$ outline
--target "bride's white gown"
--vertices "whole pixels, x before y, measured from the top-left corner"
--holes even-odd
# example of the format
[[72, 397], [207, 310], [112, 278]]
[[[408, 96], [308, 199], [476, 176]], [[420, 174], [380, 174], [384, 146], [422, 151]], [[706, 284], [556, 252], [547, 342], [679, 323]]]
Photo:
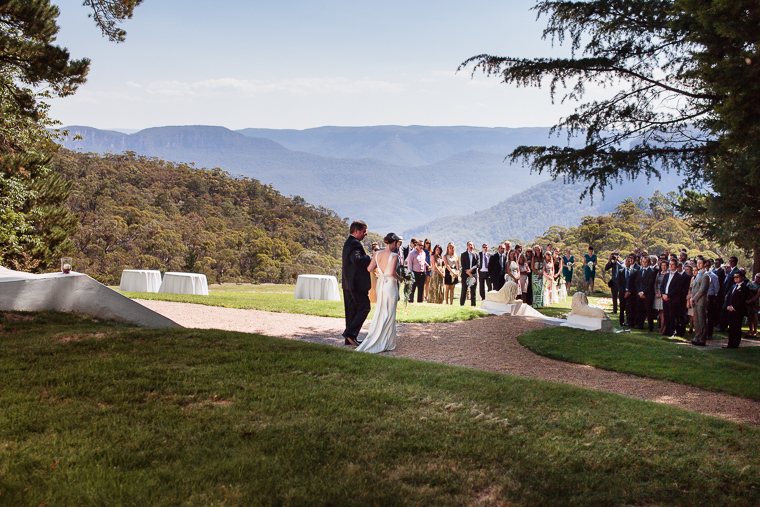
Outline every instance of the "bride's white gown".
[[392, 274], [396, 264], [393, 260], [398, 257], [396, 253], [391, 253], [384, 271], [378, 275], [376, 289], [377, 300], [373, 317], [366, 337], [356, 350], [362, 352], [377, 353], [396, 349], [396, 311], [398, 299], [398, 285]]

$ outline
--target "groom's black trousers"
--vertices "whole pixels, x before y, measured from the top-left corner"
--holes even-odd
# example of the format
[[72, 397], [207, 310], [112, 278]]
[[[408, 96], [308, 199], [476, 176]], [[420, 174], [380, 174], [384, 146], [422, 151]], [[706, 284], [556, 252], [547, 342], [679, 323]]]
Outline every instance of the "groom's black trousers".
[[343, 289], [346, 324], [346, 328], [343, 334], [344, 337], [349, 337], [355, 340], [359, 333], [363, 324], [371, 309], [368, 291], [354, 291]]

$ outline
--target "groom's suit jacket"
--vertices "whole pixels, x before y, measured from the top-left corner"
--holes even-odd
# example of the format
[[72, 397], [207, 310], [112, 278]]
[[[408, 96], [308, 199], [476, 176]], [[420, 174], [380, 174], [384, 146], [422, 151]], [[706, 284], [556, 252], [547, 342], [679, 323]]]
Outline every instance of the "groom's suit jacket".
[[349, 236], [344, 244], [342, 254], [342, 282], [344, 290], [369, 292], [371, 285], [371, 280], [370, 275], [367, 269], [371, 261], [371, 257], [367, 255], [360, 241], [353, 236]]

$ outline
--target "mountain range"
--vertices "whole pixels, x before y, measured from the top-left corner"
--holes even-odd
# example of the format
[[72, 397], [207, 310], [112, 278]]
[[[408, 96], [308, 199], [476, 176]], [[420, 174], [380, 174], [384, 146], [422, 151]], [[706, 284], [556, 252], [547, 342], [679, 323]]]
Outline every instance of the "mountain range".
[[[283, 194], [299, 196], [311, 203], [329, 208], [350, 219], [363, 218], [374, 232], [403, 231], [407, 234], [435, 234], [436, 241], [461, 241], [473, 232], [473, 223], [492, 222], [486, 227], [478, 227], [479, 241], [493, 243], [508, 237], [529, 239], [552, 225], [576, 225], [580, 216], [610, 211], [624, 197], [648, 196], [656, 189], [672, 190], [679, 180], [669, 177], [655, 186], [644, 181], [628, 182], [609, 193], [605, 200], [593, 203], [578, 203], [583, 186], [566, 186], [556, 181], [539, 186], [549, 180], [545, 175], [531, 174], [528, 169], [504, 159], [518, 145], [552, 145], [561, 143], [549, 137], [549, 128], [428, 127], [424, 126], [328, 127], [302, 130], [249, 129], [235, 131], [215, 126], [172, 126], [151, 128], [130, 134], [79, 126], [68, 126], [68, 136], [60, 143], [67, 149], [84, 152], [117, 153], [128, 151], [176, 162], [186, 162], [209, 168], [218, 167], [235, 175], [247, 176], [272, 185]], [[510, 216], [523, 216], [522, 220], [505, 221], [501, 215], [510, 208]], [[559, 198], [559, 202], [541, 198], [546, 192]]]

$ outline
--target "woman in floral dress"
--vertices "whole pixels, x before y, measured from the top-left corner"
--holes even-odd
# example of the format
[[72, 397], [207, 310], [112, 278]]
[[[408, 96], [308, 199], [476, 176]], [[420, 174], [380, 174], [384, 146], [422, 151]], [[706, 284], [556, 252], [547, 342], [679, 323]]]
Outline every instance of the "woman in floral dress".
[[433, 249], [430, 259], [431, 272], [431, 276], [428, 303], [437, 304], [442, 304], [444, 299], [444, 279], [446, 270], [442, 254], [442, 249], [441, 245], [436, 245]]
[[528, 300], [528, 286], [530, 282], [530, 276], [531, 272], [530, 267], [527, 261], [525, 254], [520, 254], [518, 258], [518, 265], [520, 276], [520, 280], [519, 284], [520, 288], [520, 299], [527, 304]]
[[549, 305], [554, 303], [556, 298], [556, 288], [554, 278], [554, 266], [552, 254], [549, 250], [544, 255], [543, 278], [543, 290], [542, 297], [544, 305]]
[[532, 276], [532, 289], [533, 299], [532, 306], [535, 308], [540, 308], [544, 306], [543, 299], [543, 269], [544, 265], [543, 258], [540, 246], [535, 245], [533, 249], [533, 255], [531, 268]]

